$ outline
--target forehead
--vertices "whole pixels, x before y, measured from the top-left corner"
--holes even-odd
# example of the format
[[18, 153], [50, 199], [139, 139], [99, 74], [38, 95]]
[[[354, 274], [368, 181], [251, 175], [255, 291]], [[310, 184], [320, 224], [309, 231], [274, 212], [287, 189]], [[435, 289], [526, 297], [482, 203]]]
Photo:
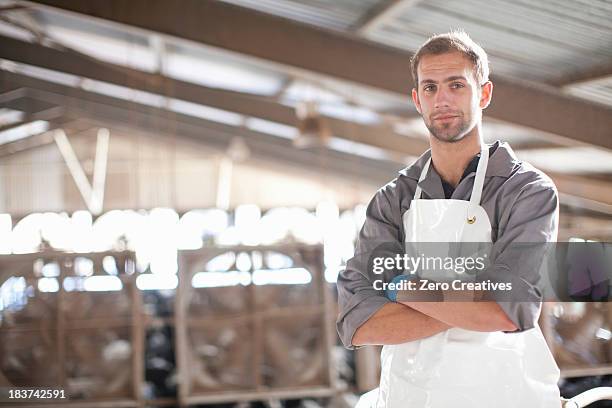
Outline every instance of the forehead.
[[462, 75], [468, 78], [474, 77], [470, 75], [474, 70], [473, 63], [463, 54], [459, 52], [451, 52], [438, 55], [424, 55], [420, 60], [417, 69], [418, 78], [420, 82], [425, 79], [430, 79], [439, 80], [449, 76]]

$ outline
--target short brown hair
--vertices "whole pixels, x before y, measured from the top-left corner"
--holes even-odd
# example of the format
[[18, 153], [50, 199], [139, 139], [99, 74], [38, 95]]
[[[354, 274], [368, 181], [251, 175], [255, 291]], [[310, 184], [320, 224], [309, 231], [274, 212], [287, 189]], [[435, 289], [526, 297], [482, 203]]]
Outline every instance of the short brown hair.
[[473, 63], [474, 67], [475, 77], [480, 86], [484, 84], [489, 80], [489, 67], [487, 55], [483, 48], [471, 39], [467, 33], [461, 30], [457, 30], [443, 34], [435, 35], [429, 38], [415, 53], [411, 59], [411, 71], [415, 88], [418, 88], [418, 78], [417, 69], [421, 58], [426, 55], [439, 55], [451, 52], [459, 52], [466, 56]]

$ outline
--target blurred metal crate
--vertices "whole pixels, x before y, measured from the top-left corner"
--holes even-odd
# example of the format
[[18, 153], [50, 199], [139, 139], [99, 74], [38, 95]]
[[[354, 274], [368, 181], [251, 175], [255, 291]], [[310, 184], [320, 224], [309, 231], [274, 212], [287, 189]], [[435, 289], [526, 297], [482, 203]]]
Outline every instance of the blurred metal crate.
[[609, 336], [609, 331], [612, 320], [612, 302], [575, 302], [571, 303], [555, 302], [544, 302], [540, 321], [540, 325], [550, 349], [561, 371], [561, 377], [565, 378], [608, 375], [612, 374], [612, 341]]
[[[2, 309], [0, 324], [0, 387], [50, 387], [64, 389], [69, 400], [49, 404], [49, 400], [44, 406], [69, 406], [73, 405], [93, 407], [116, 406], [142, 406], [141, 388], [143, 368], [143, 335], [140, 294], [135, 285], [134, 256], [133, 252], [108, 252], [85, 254], [46, 251], [32, 254], [0, 256], [0, 283], [11, 277], [20, 281], [25, 291], [15, 292], [21, 299], [14, 299], [13, 306]], [[99, 276], [114, 276], [104, 271], [102, 264], [106, 256], [115, 261], [114, 275], [121, 283], [120, 290], [99, 292], [82, 290], [86, 278]], [[52, 286], [45, 289], [43, 282]]]
[[[179, 258], [179, 286], [176, 297], [175, 314], [177, 359], [179, 378], [179, 401], [181, 405], [220, 402], [325, 396], [334, 394], [336, 389], [336, 376], [331, 359], [331, 350], [334, 339], [334, 317], [330, 286], [324, 282], [322, 246], [296, 245], [217, 247], [191, 251], [181, 251]], [[226, 286], [213, 284], [194, 287], [192, 282], [196, 273], [216, 273], [208, 267], [213, 259], [228, 254], [232, 255], [222, 274], [242, 274], [241, 283]], [[311, 277], [309, 282], [274, 284], [258, 278], [261, 270], [281, 273], [284, 279], [288, 274], [308, 271]], [[289, 265], [279, 267], [269, 260], [275, 254], [290, 260]], [[238, 267], [239, 257], [248, 258], [247, 266]]]

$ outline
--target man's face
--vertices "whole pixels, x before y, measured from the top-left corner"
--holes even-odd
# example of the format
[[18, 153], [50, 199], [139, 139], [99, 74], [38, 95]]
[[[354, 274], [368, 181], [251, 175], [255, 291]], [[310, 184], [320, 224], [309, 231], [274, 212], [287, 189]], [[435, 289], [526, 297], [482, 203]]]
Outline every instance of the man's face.
[[418, 88], [412, 91], [413, 100], [431, 134], [439, 140], [445, 142], [456, 142], [464, 138], [476, 125], [481, 120], [482, 110], [490, 102], [492, 86], [490, 82], [481, 88], [476, 79], [473, 65], [469, 59], [459, 52], [452, 52], [439, 55], [426, 55], [422, 57], [417, 68], [418, 78]]

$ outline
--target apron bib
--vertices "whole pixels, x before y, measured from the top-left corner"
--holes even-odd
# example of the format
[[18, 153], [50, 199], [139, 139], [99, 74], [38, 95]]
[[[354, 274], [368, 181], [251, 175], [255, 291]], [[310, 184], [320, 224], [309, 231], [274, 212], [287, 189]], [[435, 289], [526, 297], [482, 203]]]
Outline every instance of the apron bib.
[[[381, 354], [381, 376], [379, 388], [363, 395], [357, 407], [398, 408], [446, 408], [450, 407], [491, 408], [507, 408], [521, 406], [533, 408], [557, 408], [561, 405], [558, 386], [559, 370], [537, 325], [532, 329], [520, 333], [480, 332], [454, 328], [427, 338], [398, 345], [384, 345]], [[491, 227], [487, 213], [480, 205], [489, 152], [487, 146], [483, 144], [470, 200], [440, 199], [421, 199], [421, 189], [418, 183], [410, 208], [403, 216], [406, 240], [412, 247], [429, 242], [491, 242]], [[425, 179], [431, 163], [431, 157], [421, 172], [419, 183]], [[445, 278], [442, 276], [428, 276], [432, 278]]]

